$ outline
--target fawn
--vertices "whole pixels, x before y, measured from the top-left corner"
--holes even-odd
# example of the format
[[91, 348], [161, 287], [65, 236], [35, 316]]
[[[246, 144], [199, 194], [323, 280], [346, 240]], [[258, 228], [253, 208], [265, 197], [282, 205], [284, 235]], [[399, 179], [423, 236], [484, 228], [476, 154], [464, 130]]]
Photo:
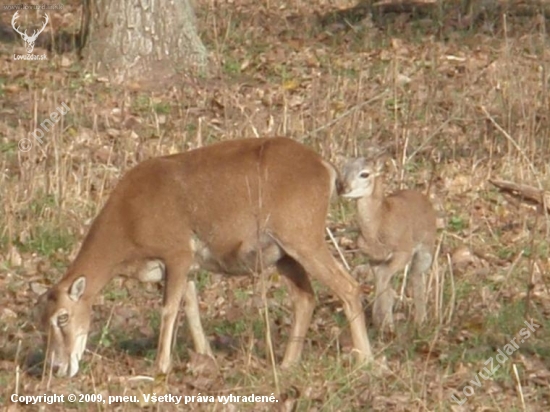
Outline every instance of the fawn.
[[373, 307], [373, 320], [376, 327], [382, 329], [386, 327], [393, 331], [393, 306], [395, 295], [390, 283], [394, 273], [403, 270], [410, 262], [414, 309], [414, 319], [417, 324], [423, 323], [426, 312], [424, 273], [431, 267], [436, 234], [436, 215], [433, 207], [427, 196], [415, 190], [401, 190], [385, 197], [384, 192], [383, 172], [385, 156], [378, 151], [366, 158], [362, 157], [349, 160], [343, 166], [339, 184], [339, 194], [346, 198], [357, 199], [357, 219], [360, 231], [358, 246], [370, 259], [375, 279], [375, 299]]

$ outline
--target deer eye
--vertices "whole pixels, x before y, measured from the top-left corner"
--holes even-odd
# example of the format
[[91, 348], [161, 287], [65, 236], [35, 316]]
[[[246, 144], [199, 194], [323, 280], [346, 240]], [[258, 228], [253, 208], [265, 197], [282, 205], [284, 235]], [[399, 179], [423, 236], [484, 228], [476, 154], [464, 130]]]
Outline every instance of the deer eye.
[[369, 178], [370, 174], [371, 173], [367, 172], [363, 171], [365, 172], [361, 172], [359, 176], [361, 176], [359, 177], [365, 179]]
[[62, 313], [64, 314], [60, 314], [57, 319], [58, 326], [64, 326], [68, 323], [69, 315], [66, 313]]

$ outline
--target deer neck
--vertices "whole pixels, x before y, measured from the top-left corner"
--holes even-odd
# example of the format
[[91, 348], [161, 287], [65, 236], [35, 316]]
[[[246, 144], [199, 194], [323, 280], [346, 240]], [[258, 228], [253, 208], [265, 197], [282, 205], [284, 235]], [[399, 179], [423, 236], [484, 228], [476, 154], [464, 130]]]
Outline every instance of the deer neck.
[[128, 248], [124, 239], [123, 232], [119, 225], [113, 225], [108, 222], [101, 222], [101, 214], [93, 223], [80, 249], [76, 258], [68, 269], [66, 274], [60, 283], [68, 287], [78, 278], [82, 276], [86, 277], [86, 287], [82, 299], [91, 304], [96, 296], [103, 288], [116, 274], [115, 268], [122, 263], [128, 255]]
[[376, 237], [376, 234], [381, 224], [385, 201], [384, 194], [384, 186], [382, 181], [380, 178], [375, 180], [373, 193], [369, 196], [365, 196], [357, 200], [358, 222], [363, 236], [367, 238]]

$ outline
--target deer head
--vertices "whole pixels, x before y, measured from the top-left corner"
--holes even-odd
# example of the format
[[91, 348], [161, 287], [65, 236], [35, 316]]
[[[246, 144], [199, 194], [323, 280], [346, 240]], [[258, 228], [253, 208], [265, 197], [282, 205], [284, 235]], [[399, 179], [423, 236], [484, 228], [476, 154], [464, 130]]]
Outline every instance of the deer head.
[[25, 42], [25, 47], [28, 54], [32, 53], [35, 45], [35, 42], [39, 34], [43, 31], [49, 20], [49, 16], [45, 12], [45, 20], [43, 26], [38, 31], [34, 30], [32, 36], [28, 36], [26, 32], [21, 32], [17, 26], [16, 28], [16, 20], [18, 17], [18, 10], [14, 15], [12, 19], [12, 25], [15, 31], [20, 34], [22, 38]]
[[46, 290], [42, 286], [30, 285], [35, 293], [41, 293], [34, 311], [34, 316], [45, 333], [43, 337], [48, 351], [47, 355], [52, 364], [54, 373], [60, 377], [68, 375], [72, 377], [79, 371], [79, 362], [85, 349], [91, 314], [91, 304], [83, 299], [86, 286], [86, 278], [81, 276], [68, 285], [64, 285]]
[[341, 169], [341, 174], [338, 185], [339, 193], [342, 197], [355, 199], [372, 195], [374, 191], [376, 181], [382, 174], [384, 166], [387, 156], [385, 148], [381, 148], [377, 146], [369, 146], [364, 149], [365, 156], [352, 159], [347, 161]]

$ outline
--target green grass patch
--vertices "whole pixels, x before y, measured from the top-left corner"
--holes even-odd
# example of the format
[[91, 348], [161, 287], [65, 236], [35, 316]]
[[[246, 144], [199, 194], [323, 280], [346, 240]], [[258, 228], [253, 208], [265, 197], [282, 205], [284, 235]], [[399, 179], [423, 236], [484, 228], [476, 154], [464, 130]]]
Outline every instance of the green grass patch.
[[34, 252], [46, 257], [51, 257], [59, 250], [68, 251], [74, 242], [74, 235], [66, 228], [62, 228], [48, 224], [31, 229], [31, 235], [28, 241], [24, 243], [18, 242], [21, 251], [26, 252]]

